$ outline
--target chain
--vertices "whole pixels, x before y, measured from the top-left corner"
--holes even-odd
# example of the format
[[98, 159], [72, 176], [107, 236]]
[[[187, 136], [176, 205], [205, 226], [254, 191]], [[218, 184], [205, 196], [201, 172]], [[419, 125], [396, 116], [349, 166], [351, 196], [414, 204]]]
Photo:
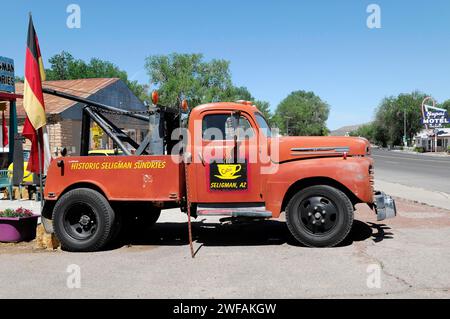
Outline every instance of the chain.
[[152, 110], [132, 111], [115, 111], [107, 110], [94, 106], [89, 106], [89, 107], [97, 112], [100, 112], [105, 114], [118, 115], [135, 115], [139, 114], [144, 115], [152, 115], [156, 113], [157, 112]]

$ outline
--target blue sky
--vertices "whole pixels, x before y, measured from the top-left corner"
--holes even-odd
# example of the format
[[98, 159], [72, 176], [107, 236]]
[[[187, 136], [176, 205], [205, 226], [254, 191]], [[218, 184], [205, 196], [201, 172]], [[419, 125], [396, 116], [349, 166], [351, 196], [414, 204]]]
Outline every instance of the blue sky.
[[[450, 1], [446, 0], [394, 0], [348, 0], [218, 1], [209, 0], [199, 1], [117, 1], [51, 0], [33, 1], [15, 0], [0, 4], [2, 12], [0, 55], [15, 58], [17, 75], [23, 75], [28, 12], [32, 12], [44, 60], [63, 50], [70, 51], [76, 58], [88, 59], [95, 57], [111, 61], [128, 72], [130, 77], [144, 83], [149, 81], [143, 67], [145, 56], [175, 52], [203, 53], [206, 59], [221, 58], [231, 61], [231, 70], [235, 84], [247, 87], [257, 99], [270, 101], [273, 110], [290, 92], [301, 89], [313, 91], [330, 104], [331, 110], [328, 125], [332, 130], [344, 125], [365, 123], [372, 119], [375, 108], [384, 97], [418, 89], [432, 95], [440, 102], [450, 98]], [[366, 27], [367, 7], [371, 2], [381, 6], [381, 29], [370, 29]], [[81, 29], [68, 29], [66, 8], [73, 2], [81, 7]]]

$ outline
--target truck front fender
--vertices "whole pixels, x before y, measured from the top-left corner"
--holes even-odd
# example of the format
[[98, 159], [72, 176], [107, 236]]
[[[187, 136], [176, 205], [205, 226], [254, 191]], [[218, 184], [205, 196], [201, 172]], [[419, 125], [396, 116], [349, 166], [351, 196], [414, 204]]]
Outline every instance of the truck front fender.
[[308, 186], [324, 184], [335, 187], [343, 191], [350, 199], [355, 204], [359, 202], [369, 203], [373, 203], [373, 188], [371, 183], [370, 168], [373, 164], [372, 159], [365, 157], [348, 157], [347, 159], [327, 158], [322, 158], [294, 161], [280, 163], [276, 173], [268, 175], [265, 192], [266, 204], [266, 208], [273, 213], [273, 217], [278, 217], [285, 207], [291, 196], [301, 189]]

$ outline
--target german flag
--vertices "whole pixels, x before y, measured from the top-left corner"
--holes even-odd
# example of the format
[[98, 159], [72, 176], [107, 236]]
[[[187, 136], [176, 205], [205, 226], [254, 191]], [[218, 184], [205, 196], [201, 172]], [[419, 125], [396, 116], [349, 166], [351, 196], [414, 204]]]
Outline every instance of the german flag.
[[37, 36], [33, 24], [32, 17], [30, 16], [28, 32], [28, 36], [26, 54], [24, 89], [24, 107], [28, 118], [35, 130], [37, 130], [46, 124], [45, 109], [42, 88], [42, 83], [45, 79], [45, 74]]
[[[24, 90], [23, 103], [27, 116], [24, 125], [23, 136], [30, 140], [32, 144], [30, 156], [27, 169], [28, 171], [41, 174], [46, 168], [50, 154], [48, 145], [45, 145], [46, 131], [45, 125], [46, 125], [45, 107], [42, 89], [42, 83], [45, 79], [45, 75], [38, 39], [34, 27], [31, 15], [30, 15], [28, 31], [27, 46], [26, 52], [25, 67]], [[39, 156], [41, 160], [41, 165], [39, 165]], [[48, 153], [43, 151], [48, 149]]]

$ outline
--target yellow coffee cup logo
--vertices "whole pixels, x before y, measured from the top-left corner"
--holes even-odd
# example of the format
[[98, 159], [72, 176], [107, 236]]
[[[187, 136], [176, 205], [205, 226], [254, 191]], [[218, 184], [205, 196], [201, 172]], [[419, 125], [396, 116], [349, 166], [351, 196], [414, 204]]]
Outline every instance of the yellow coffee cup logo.
[[242, 165], [240, 164], [217, 164], [218, 170], [220, 175], [215, 175], [217, 178], [225, 180], [232, 180], [241, 177], [241, 175], [235, 175], [242, 170]]

